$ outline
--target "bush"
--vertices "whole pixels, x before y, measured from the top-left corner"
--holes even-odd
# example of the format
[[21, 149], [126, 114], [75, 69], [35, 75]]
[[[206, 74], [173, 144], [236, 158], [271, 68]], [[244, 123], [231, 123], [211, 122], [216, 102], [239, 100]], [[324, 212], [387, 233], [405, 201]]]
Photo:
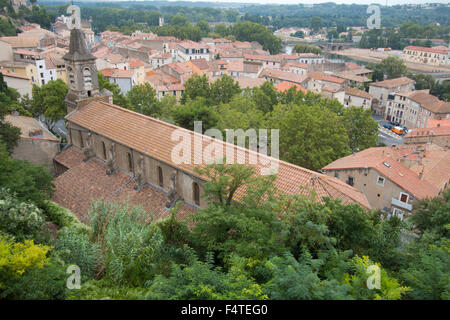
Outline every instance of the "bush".
[[45, 238], [45, 217], [41, 210], [33, 204], [28, 202], [22, 202], [17, 199], [15, 193], [11, 193], [9, 190], [2, 188], [0, 191], [0, 233], [13, 237], [17, 241], [31, 240], [33, 239], [42, 242]]
[[56, 250], [55, 254], [64, 261], [67, 265], [74, 264], [80, 267], [82, 280], [86, 281], [94, 277], [99, 257], [100, 259], [100, 249], [98, 245], [89, 242], [88, 234], [80, 233], [75, 229], [68, 227], [64, 227], [58, 232], [58, 236], [56, 241], [55, 250]]
[[39, 300], [58, 299], [64, 299], [67, 293], [66, 284], [66, 279], [67, 275], [63, 266], [55, 261], [51, 261], [49, 264], [41, 268], [36, 267], [27, 271], [19, 278], [7, 282], [6, 287], [7, 287], [2, 294], [2, 297], [9, 299]]
[[54, 202], [47, 200], [43, 202], [44, 211], [50, 221], [62, 228], [65, 227], [69, 227], [74, 230], [80, 233], [88, 234], [90, 229], [89, 227], [79, 221], [79, 219], [69, 210], [60, 206]]
[[50, 247], [42, 245], [35, 245], [33, 240], [26, 240], [23, 242], [15, 242], [10, 238], [0, 235], [0, 293], [4, 287], [5, 289], [5, 283], [12, 280], [19, 278], [28, 270], [35, 268], [43, 268], [50, 260], [45, 256], [50, 249]]

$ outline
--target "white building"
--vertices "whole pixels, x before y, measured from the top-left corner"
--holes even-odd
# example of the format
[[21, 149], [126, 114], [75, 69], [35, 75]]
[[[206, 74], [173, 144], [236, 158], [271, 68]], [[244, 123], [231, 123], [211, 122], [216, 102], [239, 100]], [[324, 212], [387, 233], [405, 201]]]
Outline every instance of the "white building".
[[211, 58], [210, 48], [208, 45], [191, 41], [184, 41], [177, 44], [177, 58], [178, 62], [184, 62], [195, 59], [204, 59], [210, 62]]
[[434, 65], [443, 65], [450, 64], [450, 52], [448, 48], [442, 47], [437, 48], [433, 48], [414, 46], [408, 46], [404, 48], [402, 56], [404, 60], [409, 62], [425, 64]]
[[49, 81], [53, 80], [57, 80], [57, 70], [56, 66], [52, 63], [50, 59], [38, 59], [40, 60], [36, 60], [36, 62], [38, 81], [39, 85], [43, 85], [48, 83]]

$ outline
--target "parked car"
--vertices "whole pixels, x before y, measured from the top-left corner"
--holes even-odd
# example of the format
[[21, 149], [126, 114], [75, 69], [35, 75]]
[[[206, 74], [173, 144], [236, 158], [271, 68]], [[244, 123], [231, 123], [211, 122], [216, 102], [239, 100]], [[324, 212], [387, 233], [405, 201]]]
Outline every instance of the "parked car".
[[389, 130], [393, 129], [391, 128], [393, 127], [389, 124], [384, 124], [383, 127]]
[[395, 126], [399, 126], [400, 124], [397, 122], [393, 121], [389, 121], [389, 125], [390, 124], [395, 127]]
[[392, 128], [392, 130], [395, 134], [396, 133], [400, 135], [403, 135], [404, 134], [404, 130], [403, 128], [399, 126], [396, 126]]

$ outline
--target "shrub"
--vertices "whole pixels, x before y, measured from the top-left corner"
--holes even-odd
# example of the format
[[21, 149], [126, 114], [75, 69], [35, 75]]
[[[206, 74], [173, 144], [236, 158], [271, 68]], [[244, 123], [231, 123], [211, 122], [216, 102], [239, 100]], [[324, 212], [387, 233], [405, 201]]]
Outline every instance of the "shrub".
[[48, 220], [49, 220], [57, 225], [62, 228], [65, 227], [69, 227], [75, 230], [80, 233], [89, 234], [89, 227], [84, 224], [80, 222], [76, 215], [69, 210], [60, 206], [54, 202], [47, 200], [43, 202], [44, 211], [47, 216]]
[[29, 202], [22, 202], [17, 199], [15, 193], [11, 193], [9, 190], [2, 188], [0, 191], [0, 233], [13, 237], [17, 241], [31, 240], [33, 239], [41, 243], [45, 238], [45, 217], [41, 210], [33, 204]]
[[99, 258], [100, 258], [100, 249], [98, 244], [94, 244], [89, 241], [88, 234], [80, 233], [76, 230], [69, 227], [64, 227], [58, 232], [58, 236], [56, 241], [55, 250], [56, 250], [55, 254], [64, 261], [67, 265], [74, 264], [80, 267], [81, 271], [81, 278], [85, 281], [94, 277]]
[[35, 268], [42, 268], [47, 264], [49, 260], [46, 256], [47, 252], [51, 249], [47, 246], [34, 244], [33, 240], [26, 240], [23, 242], [15, 242], [10, 238], [0, 235], [0, 291], [5, 287], [5, 283], [11, 280], [19, 278], [28, 270]]
[[66, 279], [67, 275], [63, 266], [55, 261], [50, 261], [50, 263], [41, 268], [36, 267], [27, 271], [20, 277], [7, 282], [5, 291], [2, 293], [2, 297], [9, 299], [41, 300], [56, 299], [64, 299], [67, 293], [66, 284]]

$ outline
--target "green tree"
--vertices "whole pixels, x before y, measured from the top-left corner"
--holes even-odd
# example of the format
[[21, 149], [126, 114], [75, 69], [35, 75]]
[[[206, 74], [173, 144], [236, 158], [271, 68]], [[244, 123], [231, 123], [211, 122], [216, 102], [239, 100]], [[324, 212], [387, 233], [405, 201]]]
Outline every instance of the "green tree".
[[332, 40], [334, 41], [338, 39], [339, 38], [339, 34], [337, 30], [335, 29], [331, 29], [331, 30], [327, 32], [327, 38], [328, 40]]
[[213, 105], [217, 105], [221, 103], [227, 103], [231, 101], [232, 97], [241, 92], [241, 89], [238, 82], [231, 77], [226, 75], [224, 75], [211, 84], [210, 89], [210, 98]]
[[199, 27], [202, 33], [202, 36], [207, 36], [210, 31], [210, 28], [208, 22], [204, 21], [205, 20], [201, 20], [197, 22], [196, 26]]
[[296, 32], [293, 34], [291, 34], [291, 36], [299, 38], [304, 38], [305, 35], [303, 31], [300, 30]]
[[54, 191], [53, 179], [49, 172], [41, 166], [35, 166], [26, 161], [10, 159], [12, 158], [7, 154], [5, 145], [0, 140], [0, 185], [5, 188], [16, 194], [18, 199], [21, 201], [25, 201], [30, 200], [38, 205], [40, 205], [44, 199], [50, 198]]
[[322, 51], [321, 51], [320, 47], [310, 45], [302, 44], [296, 44], [293, 49], [294, 52], [299, 53], [310, 53], [321, 54]]
[[[17, 96], [7, 86], [3, 78], [3, 74], [0, 73], [0, 146], [2, 142], [6, 144], [6, 150], [8, 153], [12, 153], [13, 149], [17, 146], [20, 138], [20, 129], [14, 126], [5, 120], [5, 116], [8, 114], [9, 106], [14, 103], [17, 103]], [[4, 150], [0, 150], [0, 154], [1, 152]]]
[[392, 56], [386, 58], [382, 60], [381, 64], [381, 68], [388, 79], [391, 79], [401, 77], [405, 75], [406, 75], [407, 69], [407, 68], [402, 59], [397, 57]]
[[171, 116], [175, 123], [180, 126], [189, 130], [194, 130], [194, 121], [201, 121], [203, 130], [207, 130], [216, 126], [219, 118], [219, 116], [213, 108], [208, 106], [205, 98], [200, 96], [194, 100], [190, 100], [184, 105], [178, 105], [173, 108], [171, 112]]
[[432, 94], [436, 96], [440, 99], [444, 101], [450, 101], [450, 81], [448, 80], [446, 80], [441, 83], [442, 84], [437, 84], [430, 90], [430, 94]]
[[347, 131], [348, 139], [349, 137], [348, 144], [352, 152], [358, 152], [377, 145], [378, 137], [378, 125], [376, 121], [372, 119], [372, 114], [370, 109], [365, 109], [361, 107], [350, 106], [343, 111], [343, 124]]
[[310, 28], [315, 32], [317, 32], [322, 26], [322, 20], [321, 18], [317, 16], [313, 16], [310, 20]]
[[181, 99], [181, 103], [184, 104], [186, 103], [188, 99], [194, 100], [198, 97], [202, 97], [209, 101], [211, 90], [210, 85], [208, 79], [205, 75], [200, 76], [195, 74], [190, 78], [188, 79], [184, 85], [185, 89], [183, 95]]
[[135, 86], [127, 93], [127, 97], [134, 111], [147, 115], [152, 116], [159, 116], [161, 111], [160, 105], [156, 97], [156, 92], [149, 83], [139, 84]]
[[293, 105], [289, 106], [279, 105], [274, 108], [269, 123], [271, 128], [275, 128], [280, 130], [280, 136], [279, 147], [280, 157], [284, 160], [312, 170], [318, 170], [329, 163], [348, 154], [350, 150], [348, 146], [348, 138], [345, 127], [340, 120], [338, 115], [326, 108], [316, 105], [309, 106], [305, 105]]
[[417, 74], [413, 74], [409, 72], [408, 71], [407, 77], [414, 80], [415, 82], [415, 90], [431, 89], [435, 87], [435, 81], [432, 75], [428, 74], [419, 73]]
[[15, 28], [8, 19], [0, 18], [0, 36], [16, 36], [17, 33]]
[[418, 202], [414, 209], [414, 214], [408, 217], [408, 220], [412, 223], [422, 236], [427, 233], [432, 235], [436, 239], [446, 239], [450, 238], [450, 189], [446, 189], [442, 194], [442, 195], [435, 198], [422, 200]]
[[66, 84], [60, 79], [50, 81], [46, 84], [39, 87], [34, 84], [32, 91], [33, 98], [32, 105], [32, 113], [34, 117], [37, 117], [43, 115], [45, 124], [49, 130], [53, 130], [54, 127], [57, 121], [63, 119], [66, 114], [65, 98], [68, 90]]

